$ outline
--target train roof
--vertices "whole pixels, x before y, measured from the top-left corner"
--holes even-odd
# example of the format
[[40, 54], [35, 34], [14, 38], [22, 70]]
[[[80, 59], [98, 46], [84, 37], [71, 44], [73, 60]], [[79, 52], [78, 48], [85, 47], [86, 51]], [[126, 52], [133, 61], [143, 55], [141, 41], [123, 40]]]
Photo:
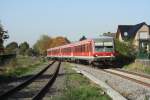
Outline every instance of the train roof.
[[102, 42], [109, 41], [113, 41], [114, 38], [112, 37], [105, 36], [98, 38], [94, 38], [94, 40], [93, 38], [94, 42]]
[[56, 49], [61, 48], [63, 48], [75, 46], [79, 45], [90, 42], [93, 40], [91, 39], [86, 39], [86, 40], [75, 42], [68, 44], [56, 47], [47, 49], [47, 51]]
[[112, 37], [104, 36], [100, 36], [102, 37], [92, 39], [88, 39], [81, 41], [79, 41], [68, 44], [56, 47], [47, 49], [47, 51], [51, 50], [55, 50], [56, 49], [69, 47], [76, 46], [87, 43], [92, 41], [97, 42], [111, 41], [113, 41], [113, 38]]

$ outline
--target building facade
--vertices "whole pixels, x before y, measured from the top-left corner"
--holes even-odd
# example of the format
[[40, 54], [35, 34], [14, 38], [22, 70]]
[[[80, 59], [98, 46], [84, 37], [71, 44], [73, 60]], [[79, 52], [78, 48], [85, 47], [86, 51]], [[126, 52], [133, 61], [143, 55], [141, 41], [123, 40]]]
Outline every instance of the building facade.
[[134, 25], [118, 25], [118, 27], [116, 35], [116, 39], [117, 39], [122, 42], [126, 42], [131, 41], [131, 42], [134, 46], [136, 49], [137, 50], [144, 50], [146, 52], [150, 53], [150, 25], [148, 25], [144, 22]]

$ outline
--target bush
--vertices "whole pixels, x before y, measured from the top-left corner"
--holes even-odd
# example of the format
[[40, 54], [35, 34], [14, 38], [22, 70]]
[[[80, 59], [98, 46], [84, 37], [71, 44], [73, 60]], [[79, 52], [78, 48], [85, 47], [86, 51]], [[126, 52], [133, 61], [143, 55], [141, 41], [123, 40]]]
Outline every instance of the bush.
[[117, 58], [116, 56], [116, 61], [120, 63], [118, 64], [123, 64], [121, 65], [127, 64], [133, 61], [134, 61], [134, 60], [136, 56], [136, 49], [135, 51], [134, 47], [131, 42], [125, 43], [121, 42], [117, 40], [115, 40], [115, 47], [117, 48], [115, 48], [118, 53]]

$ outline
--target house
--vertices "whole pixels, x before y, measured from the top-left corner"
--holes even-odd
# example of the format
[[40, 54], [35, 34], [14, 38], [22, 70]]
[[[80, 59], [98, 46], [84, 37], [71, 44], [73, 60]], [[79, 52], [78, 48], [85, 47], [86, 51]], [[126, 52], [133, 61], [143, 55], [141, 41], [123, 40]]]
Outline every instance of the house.
[[134, 25], [118, 25], [118, 27], [116, 35], [116, 39], [117, 39], [122, 42], [125, 42], [132, 41], [132, 43], [137, 50], [139, 50], [143, 49], [148, 52], [150, 52], [150, 25], [148, 25], [144, 22]]

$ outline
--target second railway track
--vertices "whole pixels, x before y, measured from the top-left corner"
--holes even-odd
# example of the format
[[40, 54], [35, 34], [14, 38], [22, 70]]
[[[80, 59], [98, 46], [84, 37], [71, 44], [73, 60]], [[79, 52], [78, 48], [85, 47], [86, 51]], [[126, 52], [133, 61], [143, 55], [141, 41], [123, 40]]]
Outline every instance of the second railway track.
[[0, 94], [0, 99], [3, 100], [7, 99], [8, 100], [15, 100], [13, 99], [21, 100], [25, 98], [25, 99], [36, 100], [41, 100], [45, 95], [48, 90], [51, 86], [55, 80], [57, 76], [61, 63], [62, 62], [57, 63], [54, 61], [42, 70], [39, 73], [32, 77], [15, 87], [9, 90], [1, 95]]
[[[78, 64], [72, 64], [73, 67], [79, 71], [77, 72], [81, 72], [82, 74], [87, 73], [93, 77], [97, 80], [99, 80], [105, 83], [111, 87], [113, 89], [122, 95], [126, 98], [130, 100], [149, 100], [150, 98], [150, 87], [149, 85], [150, 79], [148, 75], [144, 76], [146, 75], [136, 74], [138, 73], [134, 74], [131, 72], [121, 71], [117, 69], [105, 69], [93, 68], [90, 66]], [[123, 73], [122, 74], [122, 75], [119, 74]], [[149, 99], [144, 99], [147, 98]]]
[[[98, 69], [103, 71], [104, 71], [104, 72], [116, 75], [121, 77], [135, 82], [142, 85], [150, 88], [150, 76], [137, 73], [133, 72], [131, 72], [124, 70], [116, 68], [112, 68], [114, 69], [110, 68], [108, 69]], [[89, 66], [89, 67], [93, 68], [90, 66]]]
[[150, 88], [150, 77], [143, 75], [139, 74], [126, 71], [122, 70], [114, 69], [104, 69], [103, 71], [107, 72], [108, 73], [116, 75], [124, 78], [135, 82], [142, 85], [146, 86]]

